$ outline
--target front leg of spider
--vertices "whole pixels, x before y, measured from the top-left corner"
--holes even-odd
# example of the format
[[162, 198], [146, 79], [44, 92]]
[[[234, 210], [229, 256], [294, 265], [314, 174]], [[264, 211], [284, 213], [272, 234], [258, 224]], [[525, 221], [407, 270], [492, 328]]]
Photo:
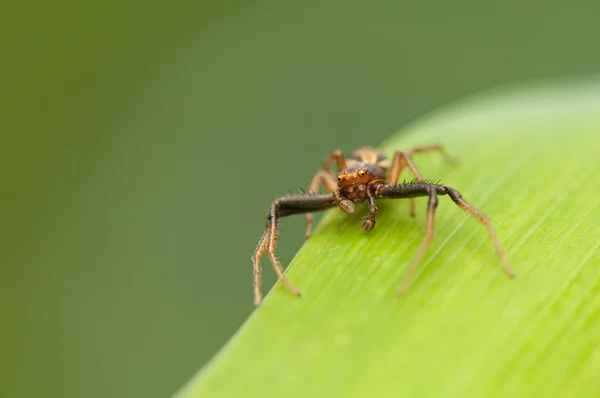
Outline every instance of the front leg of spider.
[[397, 290], [398, 295], [403, 295], [410, 283], [416, 270], [428, 248], [432, 243], [434, 234], [435, 212], [438, 205], [437, 193], [435, 187], [431, 187], [426, 185], [424, 191], [428, 193], [428, 204], [426, 218], [426, 223], [425, 236], [423, 241], [411, 263], [410, 266]]
[[293, 294], [297, 296], [301, 295], [301, 291], [290, 283], [285, 276], [283, 268], [276, 256], [275, 250], [279, 232], [279, 219], [290, 215], [321, 211], [334, 207], [337, 203], [334, 194], [306, 194], [302, 195], [286, 196], [277, 199], [273, 202], [268, 212], [266, 228], [258, 244], [252, 257], [253, 265], [254, 287], [254, 297], [255, 305], [259, 306], [262, 301], [262, 296], [260, 286], [261, 265], [259, 264], [266, 251], [280, 282]]
[[420, 183], [416, 183], [392, 185], [388, 184], [382, 184], [376, 187], [376, 197], [384, 199], [403, 199], [420, 197], [425, 196], [429, 197], [427, 214], [426, 219], [426, 227], [425, 238], [416, 255], [413, 259], [398, 289], [398, 293], [401, 295], [406, 291], [427, 249], [433, 241], [434, 229], [435, 213], [438, 203], [437, 195], [446, 195], [450, 197], [454, 203], [471, 216], [486, 226], [492, 242], [495, 247], [496, 251], [502, 262], [505, 272], [510, 278], [514, 278], [515, 274], [512, 269], [503, 251], [497, 236], [488, 217], [466, 200], [456, 189], [443, 185], [428, 183]]

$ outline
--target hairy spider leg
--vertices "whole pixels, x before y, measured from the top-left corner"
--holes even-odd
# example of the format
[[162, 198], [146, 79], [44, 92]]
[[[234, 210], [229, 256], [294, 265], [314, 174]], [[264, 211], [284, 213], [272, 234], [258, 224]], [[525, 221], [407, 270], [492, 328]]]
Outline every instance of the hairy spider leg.
[[491, 222], [486, 215], [463, 198], [461, 194], [455, 189], [445, 186], [448, 196], [462, 209], [485, 225], [488, 230], [489, 235], [495, 247], [495, 249], [503, 264], [504, 270], [507, 275], [512, 278], [516, 276], [506, 257], [500, 243], [496, 233], [492, 226]]
[[346, 169], [346, 164], [345, 159], [343, 153], [340, 149], [338, 149], [331, 152], [322, 165], [322, 169], [331, 173], [331, 167], [334, 161], [337, 166], [339, 171]]
[[426, 217], [426, 222], [425, 237], [417, 253], [413, 259], [404, 277], [397, 290], [398, 295], [402, 295], [408, 287], [413, 277], [415, 272], [423, 257], [426, 251], [433, 241], [434, 231], [435, 212], [438, 205], [437, 191], [431, 187], [429, 190], [429, 196]]
[[434, 152], [438, 152], [444, 159], [447, 163], [454, 164], [456, 163], [456, 160], [448, 154], [444, 147], [438, 144], [420, 147], [416, 147], [408, 151], [408, 155], [411, 160], [413, 155], [419, 153]]
[[253, 264], [254, 290], [255, 305], [258, 306], [262, 301], [262, 296], [260, 288], [260, 276], [261, 270], [260, 261], [266, 251], [280, 282], [293, 294], [299, 296], [301, 295], [300, 291], [290, 283], [285, 276], [283, 268], [275, 255], [275, 249], [278, 237], [278, 232], [279, 218], [285, 217], [291, 215], [325, 210], [335, 206], [336, 202], [335, 198], [333, 194], [307, 194], [303, 195], [285, 196], [277, 199], [273, 202], [268, 212], [266, 228], [258, 244], [252, 257]]
[[[320, 185], [323, 184], [329, 193], [337, 190], [337, 183], [331, 172], [323, 169], [317, 172], [311, 181], [309, 188], [309, 193], [318, 193]], [[306, 213], [305, 215], [307, 222], [305, 237], [308, 238], [312, 235], [313, 217], [312, 213]]]
[[382, 198], [394, 199], [403, 198], [413, 198], [425, 196], [429, 196], [425, 239], [398, 288], [398, 294], [405, 292], [422, 258], [433, 239], [435, 210], [437, 205], [437, 195], [447, 195], [463, 210], [486, 226], [497, 253], [502, 261], [505, 273], [511, 278], [516, 277], [503, 251], [500, 243], [490, 221], [487, 216], [464, 199], [460, 193], [455, 189], [447, 186], [435, 184], [417, 183], [393, 185], [389, 184], [381, 184], [375, 187], [375, 198]]
[[[346, 164], [344, 156], [341, 150], [338, 149], [331, 152], [322, 164], [322, 169], [315, 174], [311, 180], [309, 187], [309, 193], [319, 193], [319, 189], [321, 184], [330, 192], [337, 190], [337, 183], [335, 178], [332, 173], [332, 164], [335, 162], [340, 172], [346, 168]], [[306, 238], [310, 237], [312, 233], [313, 221], [313, 217], [311, 213], [306, 213], [305, 216], [307, 221], [307, 225], [305, 233]]]
[[[445, 149], [440, 145], [436, 144], [427, 146], [417, 147], [405, 152], [403, 151], [396, 151], [390, 168], [388, 174], [388, 183], [395, 185], [397, 184], [400, 176], [405, 167], [409, 169], [416, 181], [423, 183], [424, 179], [418, 170], [413, 160], [414, 154], [420, 154], [430, 152], [438, 152], [443, 157], [445, 161], [451, 164], [455, 164], [456, 162], [453, 158], [449, 156]], [[413, 218], [415, 215], [415, 203], [414, 198], [409, 198], [410, 214]]]

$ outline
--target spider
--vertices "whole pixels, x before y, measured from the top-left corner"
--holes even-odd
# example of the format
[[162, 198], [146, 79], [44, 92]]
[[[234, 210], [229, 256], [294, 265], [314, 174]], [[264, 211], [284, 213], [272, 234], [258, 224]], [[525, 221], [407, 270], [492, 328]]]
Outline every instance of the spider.
[[[347, 213], [353, 213], [355, 209], [354, 204], [368, 200], [369, 212], [361, 227], [368, 232], [375, 228], [377, 211], [376, 199], [395, 199], [408, 198], [410, 202], [410, 215], [415, 216], [414, 198], [428, 196], [428, 201], [424, 239], [397, 289], [397, 293], [401, 295], [406, 291], [419, 264], [433, 239], [435, 211], [438, 204], [438, 195], [448, 195], [455, 204], [486, 226], [497, 253], [502, 261], [505, 273], [511, 278], [515, 276], [505, 255], [495, 232], [487, 216], [464, 199], [457, 190], [448, 186], [425, 181], [413, 162], [413, 155], [428, 152], [439, 152], [450, 164], [455, 162], [439, 144], [414, 148], [408, 151], [396, 151], [391, 164], [379, 150], [369, 147], [360, 148], [346, 158], [339, 149], [331, 152], [320, 169], [311, 180], [308, 194], [282, 196], [274, 200], [268, 212], [266, 228], [252, 257], [253, 267], [255, 305], [259, 306], [262, 300], [260, 285], [261, 259], [266, 252], [270, 259], [280, 282], [294, 295], [301, 296], [301, 291], [287, 281], [282, 267], [275, 254], [275, 249], [278, 237], [278, 226], [280, 218], [292, 215], [305, 213], [307, 221], [306, 234], [307, 239], [311, 235], [313, 222], [312, 213], [336, 207]], [[414, 181], [407, 183], [398, 183], [399, 178], [405, 167], [413, 174]], [[332, 171], [332, 165], [335, 161], [339, 171], [336, 178]], [[319, 194], [319, 189], [322, 184], [327, 190], [328, 194]]]

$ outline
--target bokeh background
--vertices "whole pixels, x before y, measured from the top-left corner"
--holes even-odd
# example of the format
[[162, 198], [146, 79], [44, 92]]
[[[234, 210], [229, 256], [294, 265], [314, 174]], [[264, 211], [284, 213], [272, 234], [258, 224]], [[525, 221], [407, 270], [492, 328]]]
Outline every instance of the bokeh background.
[[[84, 2], [61, 1], [3, 4], [0, 19], [1, 232], [0, 305], [0, 397], [169, 397], [218, 351], [252, 311], [251, 256], [263, 228], [268, 205], [277, 195], [306, 186], [328, 152], [338, 147], [348, 152], [362, 145], [377, 145], [404, 125], [453, 100], [490, 87], [532, 79], [600, 72], [600, 3], [589, 2], [371, 1], [356, 0], [148, 2], [139, 0]], [[303, 241], [304, 219], [285, 220], [279, 254], [286, 265]], [[265, 290], [276, 280], [266, 262]]]

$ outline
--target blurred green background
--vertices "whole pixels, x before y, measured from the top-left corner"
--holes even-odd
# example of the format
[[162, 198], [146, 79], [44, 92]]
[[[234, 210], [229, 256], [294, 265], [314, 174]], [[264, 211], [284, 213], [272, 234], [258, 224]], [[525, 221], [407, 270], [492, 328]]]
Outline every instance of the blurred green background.
[[[251, 255], [262, 232], [269, 203], [278, 195], [306, 186], [328, 152], [338, 147], [348, 152], [362, 145], [376, 145], [403, 125], [455, 99], [489, 87], [522, 80], [600, 72], [600, 3], [551, 1], [485, 3], [477, 1], [431, 2], [305, 0], [301, 2], [129, 2], [40, 2], [3, 5], [0, 20], [2, 229], [0, 397], [163, 397], [171, 395], [226, 342], [252, 310]], [[303, 241], [304, 218], [285, 220], [279, 254], [286, 265]], [[267, 261], [264, 282], [265, 291], [276, 281]]]

